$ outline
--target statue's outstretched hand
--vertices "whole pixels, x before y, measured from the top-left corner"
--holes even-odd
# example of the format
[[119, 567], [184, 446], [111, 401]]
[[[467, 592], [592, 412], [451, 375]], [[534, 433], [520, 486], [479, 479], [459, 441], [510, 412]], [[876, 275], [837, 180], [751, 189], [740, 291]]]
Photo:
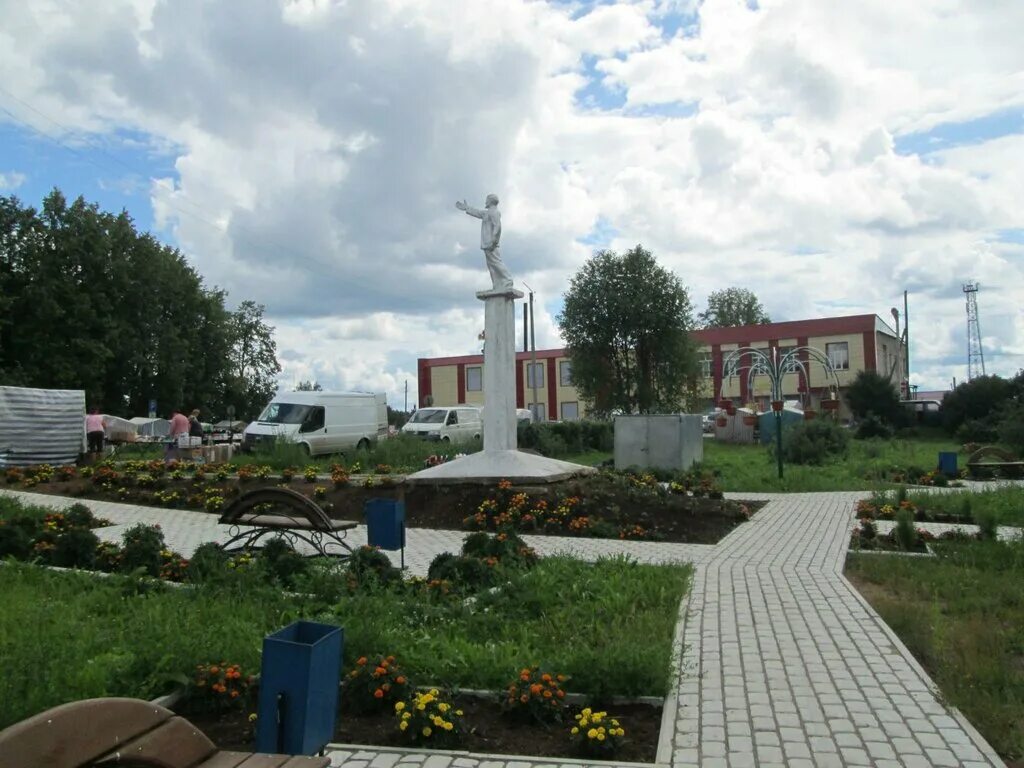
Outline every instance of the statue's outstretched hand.
[[465, 200], [461, 201], [457, 201], [455, 205], [457, 209], [464, 211], [468, 208], [467, 204]]

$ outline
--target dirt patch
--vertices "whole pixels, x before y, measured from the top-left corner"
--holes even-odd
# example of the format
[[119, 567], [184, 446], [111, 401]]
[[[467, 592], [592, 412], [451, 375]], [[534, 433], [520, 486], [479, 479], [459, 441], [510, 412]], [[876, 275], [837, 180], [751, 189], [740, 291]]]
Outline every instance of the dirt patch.
[[[570, 746], [568, 724], [551, 726], [511, 722], [495, 700], [459, 695], [454, 698], [455, 706], [464, 710], [463, 726], [464, 738], [460, 749], [478, 753], [555, 757], [575, 757]], [[626, 731], [626, 740], [615, 760], [654, 763], [661, 723], [661, 707], [644, 704], [625, 704], [606, 707], [610, 716], [619, 719]], [[333, 741], [341, 744], [395, 747], [409, 747], [400, 738], [394, 715], [388, 712], [371, 715], [352, 716], [342, 712], [337, 725]], [[246, 751], [253, 750], [254, 726], [245, 710], [220, 714], [186, 712], [181, 713], [209, 737], [219, 748]], [[571, 724], [578, 709], [571, 707], [565, 722]]]

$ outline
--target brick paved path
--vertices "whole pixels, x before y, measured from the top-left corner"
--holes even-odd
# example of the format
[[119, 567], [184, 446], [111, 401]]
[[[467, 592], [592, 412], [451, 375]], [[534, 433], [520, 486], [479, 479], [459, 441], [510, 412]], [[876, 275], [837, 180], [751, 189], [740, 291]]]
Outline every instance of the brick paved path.
[[[887, 626], [841, 574], [858, 493], [816, 494], [737, 494], [744, 498], [771, 499], [766, 507], [715, 546], [527, 537], [542, 555], [568, 551], [585, 559], [626, 551], [645, 563], [684, 559], [697, 564], [682, 629], [682, 662], [675, 695], [668, 702], [669, 715], [675, 709], [671, 738], [663, 731], [659, 762], [676, 766], [729, 767], [922, 766], [1003, 766], [1002, 762], [962, 716], [943, 707], [933, 683]], [[501, 757], [460, 753], [420, 753], [393, 749], [344, 747], [331, 752], [333, 764], [347, 768], [533, 768], [583, 765], [579, 761]], [[102, 534], [115, 540], [129, 522], [160, 522], [172, 547], [186, 554], [203, 541], [225, 538], [212, 515], [89, 501], [96, 512], [118, 524]], [[437, 552], [457, 549], [463, 535], [458, 532], [409, 529], [406, 562], [420, 574]], [[29, 501], [63, 508], [73, 500], [7, 491]], [[365, 528], [354, 532], [353, 543], [365, 542]]]

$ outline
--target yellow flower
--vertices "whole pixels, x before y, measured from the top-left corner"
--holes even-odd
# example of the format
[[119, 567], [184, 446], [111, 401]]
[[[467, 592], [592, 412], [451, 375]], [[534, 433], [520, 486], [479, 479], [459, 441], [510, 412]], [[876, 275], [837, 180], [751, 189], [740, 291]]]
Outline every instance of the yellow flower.
[[420, 703], [418, 704], [417, 705], [417, 709], [421, 711], [425, 710], [426, 707], [424, 703]]
[[400, 701], [395, 704], [395, 711], [397, 712], [402, 711], [405, 707], [405, 703]]
[[571, 733], [574, 735], [578, 734], [579, 733], [579, 729], [578, 727], [574, 727], [571, 729]]
[[463, 715], [463, 711], [460, 709], [455, 711], [457, 716], [461, 716]]
[[589, 708], [584, 708], [580, 713], [584, 716], [589, 716], [591, 713], [591, 709]]
[[597, 740], [601, 741], [605, 740], [605, 734], [603, 733], [598, 733], [597, 736]]
[[428, 726], [424, 726], [422, 729], [422, 735], [426, 737], [428, 737], [432, 734], [432, 729]]
[[445, 722], [443, 728], [447, 731], [451, 731], [453, 728], [453, 723], [449, 722]]
[[449, 704], [441, 702], [438, 706], [439, 711], [443, 712], [442, 713], [446, 712], [450, 709], [450, 705], [447, 705]]
[[586, 718], [582, 718], [579, 723], [581, 727], [585, 727], [589, 724], [589, 720]]
[[408, 722], [404, 720], [399, 723], [399, 727], [401, 731], [405, 731], [408, 727]]
[[591, 728], [587, 733], [587, 737], [592, 739], [597, 737], [598, 733], [596, 729]]

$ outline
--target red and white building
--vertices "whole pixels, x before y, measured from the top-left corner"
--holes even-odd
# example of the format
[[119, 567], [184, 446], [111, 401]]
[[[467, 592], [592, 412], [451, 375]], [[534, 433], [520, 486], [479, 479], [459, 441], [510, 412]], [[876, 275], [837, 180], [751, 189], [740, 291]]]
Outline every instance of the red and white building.
[[[876, 315], [849, 316], [694, 331], [700, 363], [701, 394], [707, 409], [720, 397], [732, 399], [737, 405], [754, 404], [761, 410], [768, 410], [770, 393], [767, 376], [757, 375], [748, 383], [747, 371], [752, 361], [740, 361], [738, 375], [728, 376], [722, 365], [731, 351], [745, 347], [783, 352], [794, 347], [814, 347], [831, 359], [839, 382], [840, 415], [847, 415], [842, 393], [860, 370], [875, 370], [890, 378], [897, 391], [903, 381], [905, 354], [897, 333]], [[516, 407], [532, 409], [543, 420], [575, 420], [585, 415], [585, 405], [571, 381], [571, 361], [565, 349], [537, 350], [535, 367], [531, 364], [532, 352], [517, 352]], [[453, 357], [421, 358], [418, 362], [419, 406], [483, 405], [483, 354]], [[796, 366], [782, 378], [784, 399], [800, 399], [809, 407], [818, 408], [821, 399], [830, 397], [832, 382], [820, 365], [801, 355], [807, 375]]]

